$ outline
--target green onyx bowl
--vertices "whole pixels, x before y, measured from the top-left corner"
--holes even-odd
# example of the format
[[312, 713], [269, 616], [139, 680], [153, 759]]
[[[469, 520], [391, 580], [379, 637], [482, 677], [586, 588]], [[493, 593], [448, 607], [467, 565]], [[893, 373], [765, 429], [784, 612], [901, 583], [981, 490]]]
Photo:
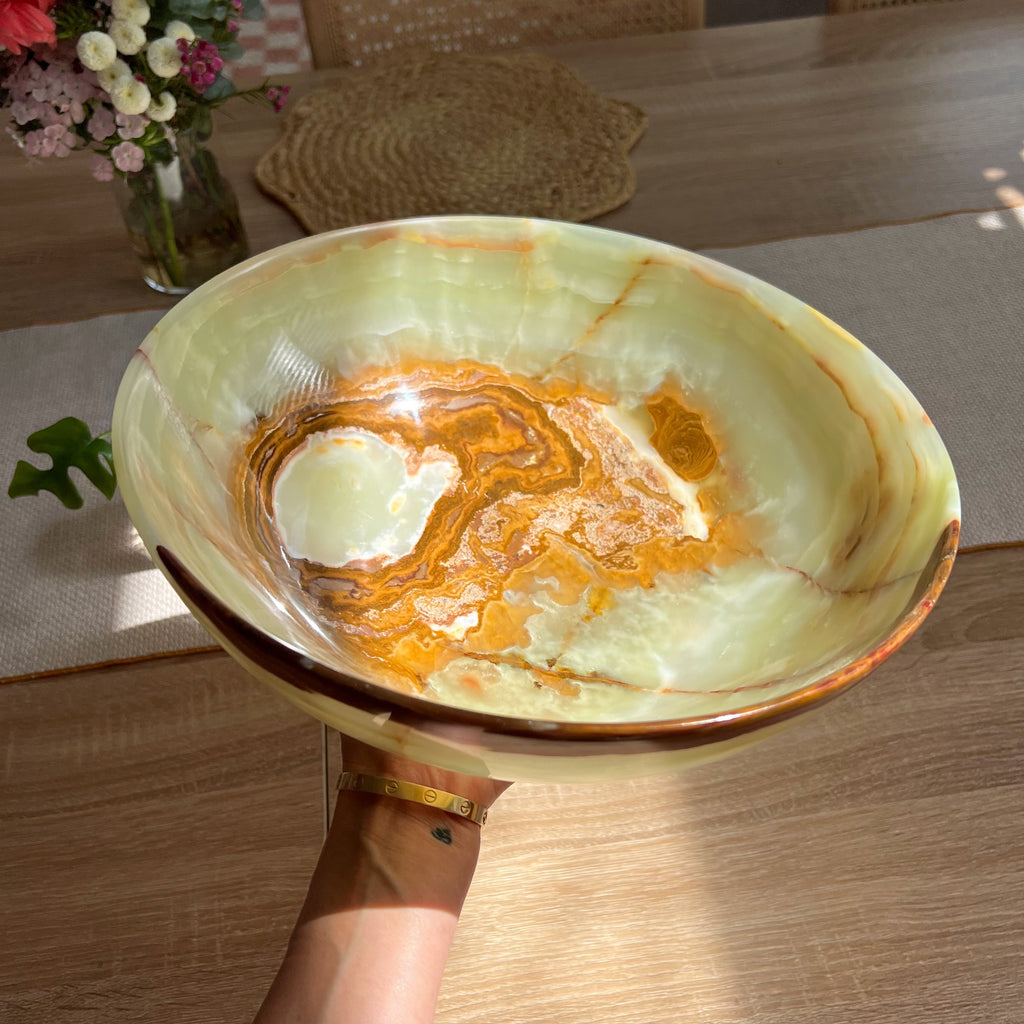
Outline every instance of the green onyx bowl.
[[701, 256], [645, 239], [580, 225], [488, 217], [445, 217], [355, 228], [306, 238], [247, 261], [185, 297], [148, 335], [124, 374], [113, 416], [114, 457], [125, 504], [150, 553], [193, 612], [232, 656], [286, 698], [340, 732], [448, 769], [510, 779], [576, 781], [647, 775], [740, 747], [845, 690], [899, 647], [928, 614], [948, 576], [956, 550], [960, 511], [955, 474], [939, 435], [914, 396], [876, 356], [832, 321], [780, 290]]

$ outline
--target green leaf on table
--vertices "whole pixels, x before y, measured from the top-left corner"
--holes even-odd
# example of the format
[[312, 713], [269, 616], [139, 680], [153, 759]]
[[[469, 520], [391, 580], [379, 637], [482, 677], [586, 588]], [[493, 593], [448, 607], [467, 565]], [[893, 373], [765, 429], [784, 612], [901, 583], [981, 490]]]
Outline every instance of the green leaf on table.
[[245, 19], [250, 20], [257, 20], [263, 18], [263, 8], [261, 0], [243, 0], [242, 14]]
[[26, 443], [30, 450], [50, 457], [53, 465], [48, 469], [41, 469], [23, 460], [18, 461], [8, 489], [9, 498], [37, 495], [43, 490], [51, 492], [67, 507], [73, 509], [82, 507], [83, 500], [69, 473], [70, 468], [77, 468], [109, 501], [113, 496], [117, 487], [110, 442], [106, 436], [93, 437], [87, 425], [76, 417], [66, 417], [45, 428], [30, 435]]

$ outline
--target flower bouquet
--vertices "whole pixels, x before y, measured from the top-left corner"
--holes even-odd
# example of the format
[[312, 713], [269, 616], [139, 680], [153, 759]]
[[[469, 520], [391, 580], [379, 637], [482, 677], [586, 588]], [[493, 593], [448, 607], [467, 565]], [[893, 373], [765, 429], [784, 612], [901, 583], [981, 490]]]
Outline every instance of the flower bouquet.
[[142, 262], [147, 283], [158, 290], [182, 294], [246, 256], [248, 249], [235, 198], [205, 144], [211, 134], [211, 110], [236, 95], [280, 110], [289, 90], [266, 83], [238, 92], [224, 73], [225, 64], [243, 53], [237, 38], [241, 19], [262, 16], [259, 0], [45, 0], [0, 0], [0, 107], [10, 108], [9, 132], [30, 158], [65, 157], [77, 150], [91, 151], [91, 174], [100, 180], [120, 180], [119, 201], [132, 243]]

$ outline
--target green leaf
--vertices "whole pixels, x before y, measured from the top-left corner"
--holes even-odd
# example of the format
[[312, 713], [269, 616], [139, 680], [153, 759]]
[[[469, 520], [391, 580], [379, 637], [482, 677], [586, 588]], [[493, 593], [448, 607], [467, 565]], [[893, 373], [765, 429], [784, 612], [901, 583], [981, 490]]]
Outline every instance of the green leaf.
[[243, 0], [243, 7], [242, 14], [245, 19], [250, 20], [257, 20], [263, 18], [263, 8], [261, 0]]
[[236, 92], [235, 86], [231, 83], [229, 79], [218, 73], [217, 78], [206, 89], [203, 95], [205, 100], [212, 103], [218, 103], [225, 100]]
[[243, 47], [237, 41], [227, 41], [229, 42], [218, 43], [218, 51], [220, 56], [226, 61], [236, 60], [242, 57], [244, 53]]
[[171, 11], [187, 21], [198, 19], [211, 20], [216, 0], [170, 0], [168, 6]]
[[194, 133], [199, 141], [205, 141], [211, 136], [212, 128], [211, 106], [191, 98], [186, 98], [179, 104], [176, 120], [178, 131], [190, 131]]
[[66, 417], [45, 428], [30, 435], [26, 443], [30, 450], [50, 457], [52, 465], [49, 469], [41, 469], [23, 460], [18, 461], [8, 489], [9, 497], [14, 498], [39, 494], [41, 490], [51, 491], [67, 508], [80, 508], [84, 501], [69, 474], [70, 468], [77, 468], [108, 500], [113, 497], [117, 486], [110, 442], [105, 436], [93, 437], [87, 425], [82, 421], [73, 417]]
[[84, 500], [65, 470], [63, 476], [54, 469], [43, 471], [24, 461], [18, 460], [8, 490], [8, 496], [12, 498], [37, 495], [43, 490], [51, 491], [68, 509], [76, 509], [82, 506]]

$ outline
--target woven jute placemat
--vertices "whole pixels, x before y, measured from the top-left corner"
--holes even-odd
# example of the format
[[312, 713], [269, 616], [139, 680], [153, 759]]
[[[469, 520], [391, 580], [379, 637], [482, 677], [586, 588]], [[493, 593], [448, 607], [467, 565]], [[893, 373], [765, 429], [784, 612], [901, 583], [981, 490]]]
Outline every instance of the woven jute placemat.
[[414, 216], [466, 213], [523, 216], [582, 221], [618, 207], [633, 195], [636, 180], [627, 154], [646, 129], [646, 115], [637, 106], [600, 95], [563, 64], [535, 54], [488, 56], [449, 54], [380, 65], [350, 73], [336, 83], [302, 98], [285, 118], [283, 136], [256, 166], [259, 187], [288, 207], [310, 232]]

